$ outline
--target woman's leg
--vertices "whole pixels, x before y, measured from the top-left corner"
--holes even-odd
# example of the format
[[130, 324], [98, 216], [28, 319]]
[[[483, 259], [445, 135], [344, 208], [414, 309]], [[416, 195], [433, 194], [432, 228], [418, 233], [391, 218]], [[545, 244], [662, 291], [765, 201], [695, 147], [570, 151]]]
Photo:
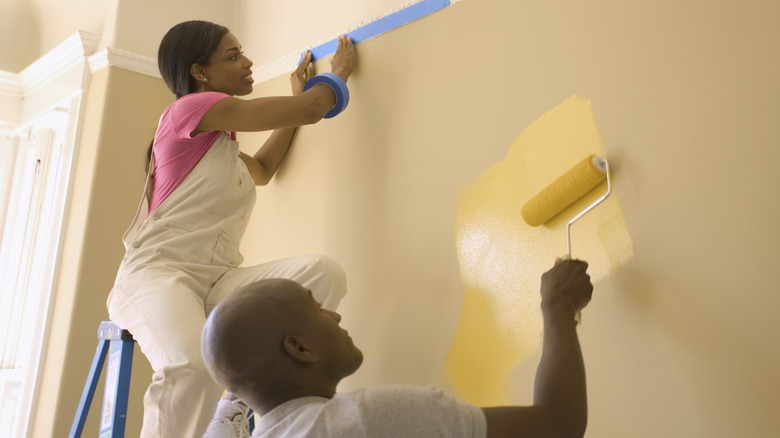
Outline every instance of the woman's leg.
[[312, 291], [314, 298], [328, 310], [335, 310], [346, 293], [346, 274], [339, 264], [329, 257], [320, 255], [305, 255], [268, 262], [258, 265], [233, 269], [225, 273], [215, 284], [206, 298], [205, 303], [207, 314], [228, 294], [245, 285], [265, 278], [284, 278], [296, 281]]
[[149, 270], [126, 277], [116, 286], [109, 304], [109, 313], [112, 321], [130, 332], [151, 364], [154, 371], [153, 380], [144, 397], [144, 418], [141, 437], [172, 438], [199, 437], [203, 434], [213, 412], [215, 404], [223, 391], [211, 378], [202, 360], [200, 345], [201, 334], [205, 321], [204, 296], [205, 290], [190, 277], [174, 270]]

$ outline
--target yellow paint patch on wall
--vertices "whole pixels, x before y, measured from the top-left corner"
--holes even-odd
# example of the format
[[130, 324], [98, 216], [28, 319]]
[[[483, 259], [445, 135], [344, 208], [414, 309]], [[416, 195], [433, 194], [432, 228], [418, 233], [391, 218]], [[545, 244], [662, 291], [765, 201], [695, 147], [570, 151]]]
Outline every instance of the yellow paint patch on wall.
[[[507, 376], [540, 347], [542, 333], [539, 287], [541, 274], [552, 266], [555, 258], [566, 253], [565, 226], [569, 219], [607, 191], [604, 183], [542, 226], [532, 227], [523, 221], [519, 212], [526, 201], [591, 153], [606, 158], [588, 100], [572, 96], [534, 122], [516, 138], [505, 159], [485, 171], [462, 189], [456, 213], [456, 244], [460, 270], [466, 296], [463, 310], [445, 368], [445, 373], [455, 388], [467, 401], [481, 406], [511, 403], [506, 388]], [[614, 191], [608, 199], [572, 226], [572, 256], [589, 262], [592, 280], [596, 281], [626, 263], [633, 255], [632, 242], [625, 224], [617, 196]]]

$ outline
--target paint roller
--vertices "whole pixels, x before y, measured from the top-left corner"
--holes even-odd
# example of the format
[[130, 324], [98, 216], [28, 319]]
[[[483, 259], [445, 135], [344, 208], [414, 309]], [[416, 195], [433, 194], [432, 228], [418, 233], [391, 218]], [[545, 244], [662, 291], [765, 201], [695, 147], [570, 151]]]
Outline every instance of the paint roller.
[[[607, 183], [607, 190], [605, 194], [577, 214], [567, 223], [566, 230], [567, 249], [566, 258], [571, 258], [571, 225], [607, 198], [612, 192], [611, 180], [608, 161], [596, 155], [591, 155], [581, 161], [525, 203], [521, 209], [521, 215], [528, 224], [535, 227], [544, 224], [591, 191], [606, 179]], [[579, 324], [581, 318], [579, 310], [575, 318]]]

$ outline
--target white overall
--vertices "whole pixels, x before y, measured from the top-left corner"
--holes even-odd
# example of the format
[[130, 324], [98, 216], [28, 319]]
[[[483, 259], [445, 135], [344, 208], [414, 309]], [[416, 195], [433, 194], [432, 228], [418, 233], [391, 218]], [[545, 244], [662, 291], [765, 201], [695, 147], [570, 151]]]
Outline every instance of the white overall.
[[147, 178], [145, 193], [135, 220], [123, 238], [127, 250], [107, 302], [111, 320], [131, 332], [154, 369], [153, 380], [144, 397], [144, 422], [141, 437], [176, 438], [201, 437], [211, 418], [222, 390], [210, 377], [202, 360], [200, 344], [202, 330], [208, 313], [228, 294], [241, 286], [263, 278], [290, 278], [311, 289], [316, 299], [326, 308], [334, 310], [347, 291], [345, 275], [339, 264], [324, 256], [301, 256], [248, 267], [238, 267], [243, 260], [239, 246], [255, 201], [255, 185], [239, 154], [238, 143], [224, 133], [179, 186], [147, 219], [151, 178]]

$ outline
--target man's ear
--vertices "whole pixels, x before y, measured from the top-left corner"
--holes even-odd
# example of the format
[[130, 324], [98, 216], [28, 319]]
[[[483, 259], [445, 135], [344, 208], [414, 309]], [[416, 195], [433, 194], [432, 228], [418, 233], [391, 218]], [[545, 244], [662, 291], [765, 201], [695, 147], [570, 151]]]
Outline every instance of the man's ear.
[[313, 363], [319, 361], [319, 357], [312, 351], [309, 348], [301, 337], [290, 335], [284, 338], [283, 347], [286, 353], [295, 360], [305, 363]]

